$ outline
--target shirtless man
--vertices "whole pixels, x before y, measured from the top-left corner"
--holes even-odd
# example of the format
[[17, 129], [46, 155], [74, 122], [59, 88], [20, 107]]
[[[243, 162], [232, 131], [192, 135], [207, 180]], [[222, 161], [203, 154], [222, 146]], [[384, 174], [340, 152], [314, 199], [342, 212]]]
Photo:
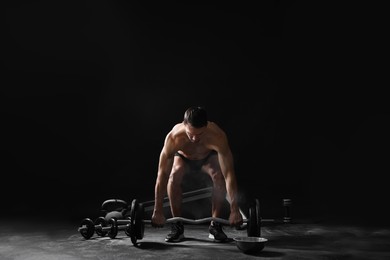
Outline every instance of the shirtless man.
[[[225, 132], [215, 123], [208, 121], [205, 108], [195, 106], [187, 109], [184, 114], [184, 118], [183, 122], [176, 124], [170, 132], [166, 136], [159, 160], [158, 171], [155, 187], [155, 203], [151, 221], [154, 227], [162, 227], [166, 221], [163, 211], [163, 198], [168, 192], [172, 216], [177, 217], [181, 217], [181, 209], [182, 197], [181, 182], [185, 173], [195, 168], [208, 174], [213, 182], [212, 209], [212, 217], [217, 218], [221, 214], [222, 206], [226, 196], [226, 191], [229, 198], [230, 208], [229, 223], [233, 226], [240, 226], [243, 222], [237, 201], [237, 185], [233, 162], [233, 158]], [[184, 239], [184, 227], [182, 222], [172, 223], [171, 232], [166, 237], [165, 241], [170, 242], [177, 242]], [[210, 233], [209, 237], [218, 242], [223, 242], [227, 240], [227, 235], [223, 232], [221, 223], [211, 221], [209, 228]]]

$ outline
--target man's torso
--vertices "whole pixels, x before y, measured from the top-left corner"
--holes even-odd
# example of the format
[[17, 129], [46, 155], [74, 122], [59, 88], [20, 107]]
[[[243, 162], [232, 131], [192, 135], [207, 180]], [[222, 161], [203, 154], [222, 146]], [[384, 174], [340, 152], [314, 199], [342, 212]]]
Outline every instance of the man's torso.
[[177, 152], [186, 158], [192, 160], [201, 160], [207, 157], [210, 153], [213, 149], [214, 151], [212, 142], [213, 138], [213, 130], [209, 129], [214, 126], [208, 124], [211, 126], [206, 127], [202, 139], [198, 142], [191, 142], [188, 137], [186, 133], [183, 125], [179, 125], [175, 134]]

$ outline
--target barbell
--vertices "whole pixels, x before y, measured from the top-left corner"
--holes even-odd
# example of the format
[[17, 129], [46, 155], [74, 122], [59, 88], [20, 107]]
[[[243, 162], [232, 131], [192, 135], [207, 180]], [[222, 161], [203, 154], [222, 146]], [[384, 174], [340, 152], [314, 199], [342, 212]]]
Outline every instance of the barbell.
[[[130, 216], [125, 219], [112, 218], [107, 221], [104, 217], [100, 217], [95, 220], [95, 222], [88, 218], [83, 219], [78, 229], [78, 230], [85, 239], [88, 239], [92, 237], [95, 231], [98, 236], [104, 236], [108, 234], [110, 238], [115, 238], [119, 230], [125, 230], [126, 235], [130, 237], [133, 244], [137, 245], [137, 240], [141, 240], [144, 236], [145, 224], [150, 224], [152, 220], [147, 220], [143, 219], [145, 210], [142, 203], [139, 203], [137, 199], [133, 199], [130, 209]], [[246, 223], [247, 235], [249, 236], [256, 237], [260, 237], [261, 233], [261, 227], [260, 208], [259, 201], [255, 199], [254, 203], [249, 206], [249, 214], [247, 219], [243, 219], [243, 223]], [[173, 223], [181, 221], [181, 222], [189, 224], [199, 224], [206, 223], [213, 221], [226, 225], [230, 225], [229, 221], [225, 219], [212, 217], [208, 217], [200, 219], [192, 219], [180, 217], [173, 217], [166, 220], [166, 223]]]
[[[151, 220], [143, 220], [144, 213], [144, 209], [142, 203], [138, 203], [137, 199], [133, 199], [130, 210], [130, 217], [126, 220], [122, 220], [121, 223], [125, 225], [124, 229], [126, 234], [130, 237], [133, 244], [136, 245], [138, 240], [143, 239], [144, 235], [145, 223], [151, 223]], [[254, 203], [249, 208], [249, 218], [243, 220], [243, 222], [247, 224], [247, 235], [253, 237], [261, 237], [261, 228], [260, 207], [258, 199], [255, 199]], [[166, 220], [166, 223], [173, 223], [181, 221], [181, 222], [189, 224], [199, 224], [206, 223], [212, 221], [218, 222], [224, 225], [230, 225], [229, 221], [225, 219], [220, 218], [210, 217], [199, 219], [191, 219], [180, 217], [173, 217]]]

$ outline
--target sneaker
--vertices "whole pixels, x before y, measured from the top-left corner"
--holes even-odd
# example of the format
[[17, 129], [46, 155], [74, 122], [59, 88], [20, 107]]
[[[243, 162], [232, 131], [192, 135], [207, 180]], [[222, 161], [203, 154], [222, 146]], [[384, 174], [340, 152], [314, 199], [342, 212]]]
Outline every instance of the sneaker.
[[223, 242], [227, 241], [228, 237], [227, 236], [223, 231], [222, 228], [222, 224], [221, 224], [217, 222], [212, 221], [209, 227], [209, 233], [210, 231], [209, 238], [212, 239], [216, 242]]
[[179, 242], [183, 240], [184, 238], [184, 226], [181, 222], [171, 223], [171, 231], [167, 236], [165, 239], [166, 242]]

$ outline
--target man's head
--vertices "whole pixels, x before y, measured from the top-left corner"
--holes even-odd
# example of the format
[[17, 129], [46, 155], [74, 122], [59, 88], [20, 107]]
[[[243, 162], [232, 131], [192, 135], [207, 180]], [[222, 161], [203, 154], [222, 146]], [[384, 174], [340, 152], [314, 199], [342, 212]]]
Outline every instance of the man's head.
[[208, 121], [207, 117], [207, 113], [205, 109], [202, 107], [198, 106], [194, 106], [187, 109], [184, 114], [184, 118], [183, 122], [184, 124], [189, 125], [195, 128], [200, 128], [206, 126]]
[[183, 122], [185, 126], [186, 130], [186, 133], [191, 142], [199, 142], [204, 130], [208, 123], [206, 110], [204, 108], [197, 106], [193, 107], [191, 107], [187, 109], [184, 115], [184, 119]]

